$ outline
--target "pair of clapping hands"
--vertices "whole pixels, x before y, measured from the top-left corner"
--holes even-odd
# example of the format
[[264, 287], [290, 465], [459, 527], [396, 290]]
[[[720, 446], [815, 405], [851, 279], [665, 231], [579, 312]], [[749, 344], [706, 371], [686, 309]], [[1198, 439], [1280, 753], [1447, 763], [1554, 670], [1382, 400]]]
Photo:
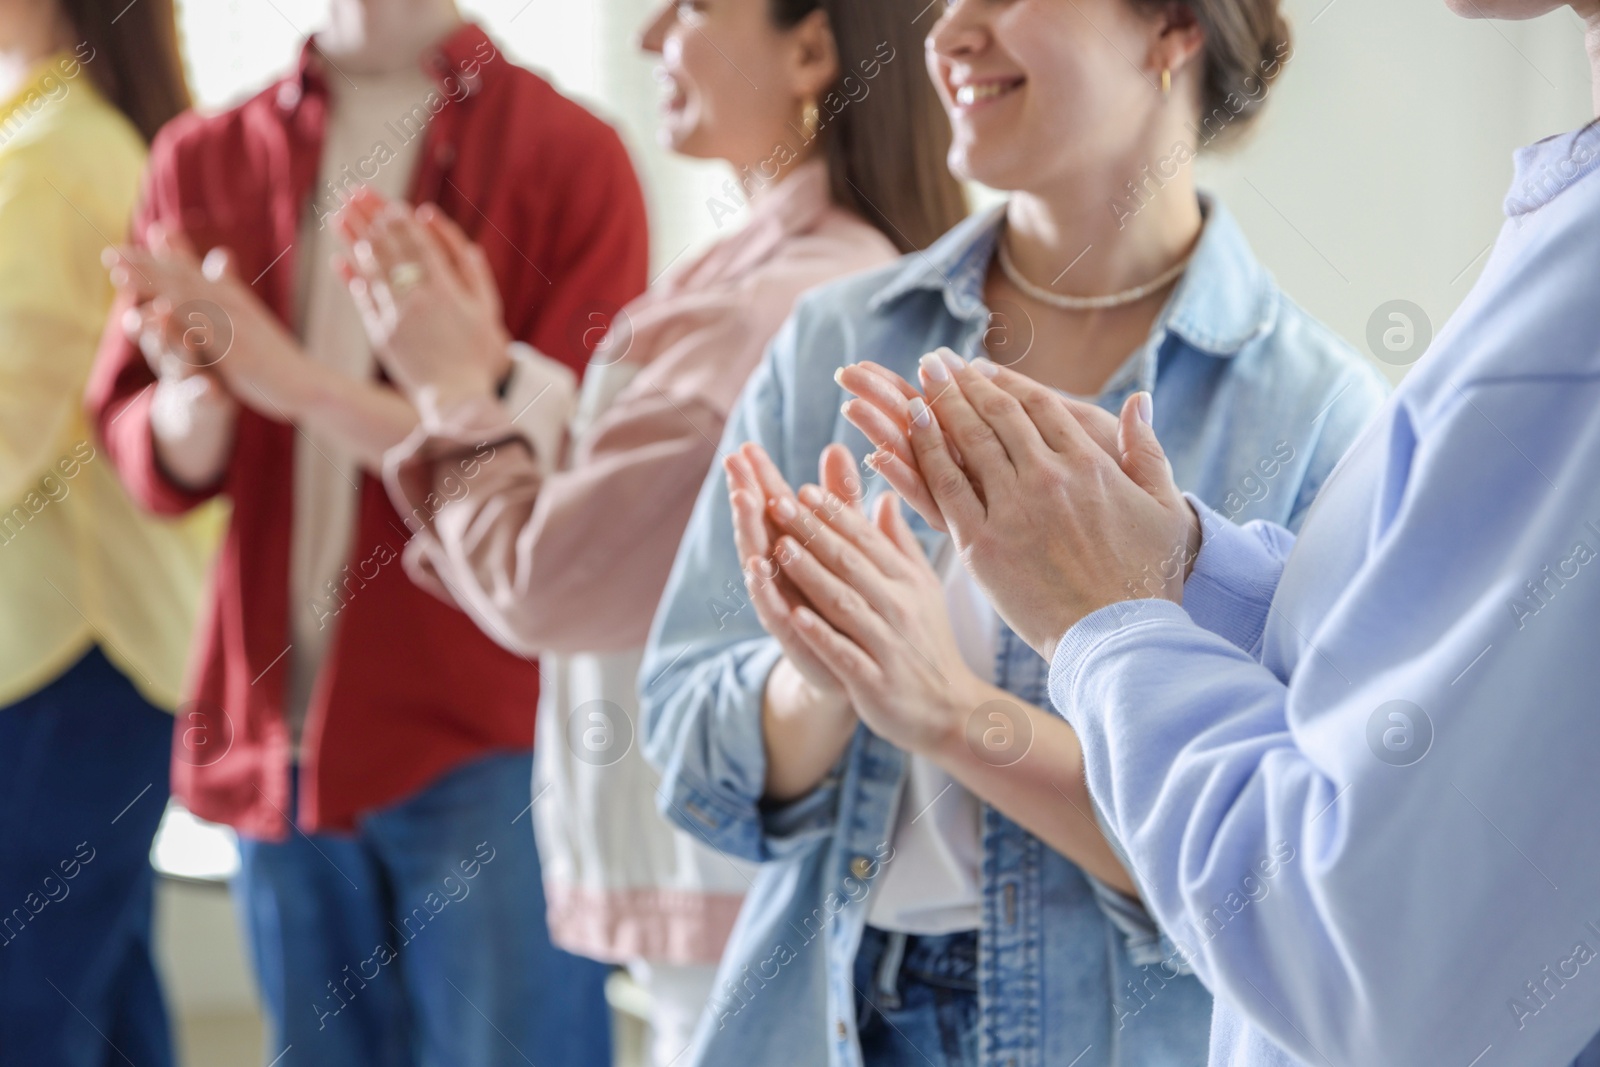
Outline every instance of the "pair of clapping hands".
[[[498, 289], [484, 255], [446, 215], [432, 204], [413, 209], [362, 187], [331, 221], [344, 248], [333, 264], [354, 298], [373, 349], [393, 380], [411, 397], [430, 390], [448, 400], [460, 395], [489, 395], [509, 369], [508, 337], [503, 326]], [[162, 379], [194, 380], [195, 390], [225, 402], [239, 401], [269, 417], [291, 416], [307, 363], [296, 339], [236, 271], [230, 251], [214, 247], [202, 259], [184, 236], [157, 223], [149, 228], [146, 245], [108, 250], [105, 259], [119, 293], [132, 299], [121, 325]]]
[[[1132, 395], [1118, 418], [984, 359], [968, 363], [946, 348], [922, 357], [919, 390], [889, 369], [866, 361], [842, 369], [835, 377], [853, 395], [842, 412], [879, 450], [866, 460], [931, 525], [950, 534], [961, 557], [1008, 626], [1048, 660], [1067, 629], [1100, 608], [1131, 599], [1157, 596], [1181, 603], [1183, 582], [1201, 543], [1199, 520], [1178, 488], [1152, 428], [1150, 394]], [[939, 581], [907, 524], [895, 494], [882, 494], [869, 518], [860, 507], [850, 454], [833, 444], [821, 456], [819, 483], [793, 491], [761, 448], [749, 443], [726, 461], [738, 552], [758, 615], [804, 678], [819, 691], [846, 696], [873, 730], [914, 752], [938, 743], [973, 705], [973, 681], [960, 665]]]

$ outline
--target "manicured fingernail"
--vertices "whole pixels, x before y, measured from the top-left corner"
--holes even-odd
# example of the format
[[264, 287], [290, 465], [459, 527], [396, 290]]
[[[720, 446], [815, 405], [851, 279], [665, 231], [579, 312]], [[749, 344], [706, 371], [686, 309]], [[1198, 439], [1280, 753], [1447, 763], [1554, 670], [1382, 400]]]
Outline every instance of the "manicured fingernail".
[[947, 347], [942, 347], [936, 351], [937, 353], [951, 371], [956, 371], [961, 369], [965, 362], [951, 349]]
[[843, 369], [842, 367], [835, 370], [832, 377], [835, 382], [842, 385], [842, 375]]
[[971, 362], [971, 366], [987, 378], [993, 379], [999, 374], [999, 367], [986, 357], [980, 357]]
[[930, 352], [921, 357], [919, 364], [930, 380], [940, 383], [948, 382], [950, 378], [949, 370], [937, 352]]
[[809, 506], [815, 506], [823, 503], [821, 490], [817, 487], [812, 485], [805, 485], [799, 491], [799, 497], [801, 501]]
[[774, 505], [774, 509], [779, 518], [786, 520], [792, 519], [796, 514], [796, 509], [794, 504], [787, 496], [776, 500]]
[[1149, 392], [1141, 392], [1138, 397], [1137, 406], [1139, 418], [1148, 426], [1153, 425], [1153, 398]]
[[931, 414], [927, 405], [921, 397], [915, 397], [910, 402], [909, 406], [912, 422], [916, 427], [927, 427], [931, 422]]
[[840, 413], [843, 415], [848, 416], [848, 410], [850, 405], [850, 401], [840, 404]]

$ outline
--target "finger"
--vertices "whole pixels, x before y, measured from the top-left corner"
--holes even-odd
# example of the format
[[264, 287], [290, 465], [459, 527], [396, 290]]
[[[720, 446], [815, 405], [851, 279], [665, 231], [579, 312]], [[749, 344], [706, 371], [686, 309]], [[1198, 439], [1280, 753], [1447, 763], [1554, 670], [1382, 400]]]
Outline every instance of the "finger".
[[795, 609], [792, 615], [792, 629], [799, 641], [848, 688], [864, 688], [882, 684], [882, 673], [876, 662], [857, 645], [836, 631], [814, 611], [804, 606]]
[[484, 298], [491, 297], [498, 299], [499, 289], [486, 255], [481, 246], [471, 240], [459, 226], [434, 204], [427, 204], [418, 209], [418, 217], [429, 231], [434, 234], [448, 251], [460, 272], [460, 278], [470, 291]]
[[1175, 483], [1170, 463], [1153, 429], [1153, 401], [1150, 393], [1141, 391], [1129, 397], [1123, 408], [1119, 422], [1119, 445], [1122, 453], [1121, 466], [1127, 476], [1157, 499], [1170, 500], [1181, 495]]
[[862, 498], [863, 486], [855, 466], [855, 462], [849, 450], [839, 443], [832, 443], [824, 448], [819, 461], [819, 483], [825, 491], [834, 495], [847, 506], [846, 510], [858, 510]]
[[189, 265], [196, 265], [197, 258], [193, 248], [187, 237], [179, 230], [173, 229], [160, 222], [150, 224], [146, 232], [147, 245], [159, 258], [174, 259]]
[[908, 400], [920, 394], [918, 390], [894, 372], [870, 363], [861, 363], [844, 367], [835, 372], [835, 380], [842, 388], [891, 417], [902, 416]]
[[985, 509], [978, 497], [967, 471], [956, 464], [946, 443], [944, 433], [931, 408], [919, 398], [911, 401], [910, 433], [918, 467], [931, 496], [948, 529], [954, 534], [961, 530], [974, 530], [985, 514]]
[[819, 546], [815, 539], [809, 547], [790, 535], [780, 538], [778, 556], [783, 570], [806, 597], [812, 609], [831, 625], [870, 652], [884, 650], [894, 633], [864, 593], [829, 566], [813, 549]]
[[[778, 475], [775, 490], [757, 476], [749, 459], [739, 450], [724, 459], [724, 466], [729, 475], [730, 502], [738, 507], [746, 501], [733, 501], [732, 494], [737, 490], [748, 494], [753, 513], [748, 517], [749, 526], [735, 526], [736, 544], [741, 536], [746, 546], [740, 550], [741, 564], [746, 570], [747, 583], [759, 580], [773, 587], [772, 593], [787, 605], [782, 612], [805, 599], [786, 575], [772, 565], [771, 559], [778, 532], [770, 514], [768, 492], [773, 491], [788, 493], [787, 487]], [[747, 445], [758, 450], [759, 446]]]
[[[892, 578], [904, 578], [912, 573], [905, 567], [903, 554], [892, 541], [888, 540], [858, 507], [834, 506], [840, 499], [836, 497], [830, 499], [816, 486], [802, 487], [799, 496], [801, 503], [826, 523], [830, 531], [860, 552], [882, 575]], [[877, 607], [881, 602], [866, 589], [862, 588]]]
[[1117, 444], [1117, 417], [1095, 405], [1064, 396], [1052, 389], [1022, 374], [984, 358], [973, 361], [972, 366], [1021, 402], [1048, 446], [1057, 451], [1071, 447], [1072, 439], [1060, 424], [1061, 412], [1065, 411], [1078, 421], [1079, 425], [1112, 457], [1120, 459], [1120, 451]]
[[774, 508], [784, 500], [796, 501], [795, 493], [762, 446], [747, 441], [739, 450], [747, 465], [748, 470], [760, 487], [769, 510]]
[[405, 261], [416, 263], [423, 267], [427, 277], [447, 281], [456, 281], [456, 276], [438, 241], [417, 221], [412, 212], [399, 205], [390, 205], [377, 224], [386, 229], [391, 240]]
[[[841, 412], [850, 423], [860, 430], [876, 448], [907, 459], [913, 456], [909, 438], [902, 424], [873, 403], [854, 398], [841, 405]], [[900, 417], [904, 419], [905, 401], [897, 401], [900, 411]]]
[[985, 371], [964, 362], [957, 361], [949, 366], [951, 376], [973, 409], [993, 431], [1014, 467], [1019, 469], [1027, 463], [1042, 460], [1049, 449], [1033, 420], [1017, 398], [994, 383]]
[[882, 476], [898, 496], [904, 500], [935, 529], [941, 532], [948, 532], [944, 518], [920, 471], [895, 455], [887, 452], [878, 452], [868, 457], [867, 463]]
[[878, 529], [907, 556], [926, 562], [926, 554], [904, 516], [902, 503], [899, 497], [893, 494], [884, 494], [876, 502], [873, 520]]
[[920, 376], [930, 405], [943, 429], [953, 442], [962, 459], [961, 466], [982, 485], [986, 480], [997, 485], [1013, 476], [1015, 468], [1007, 451], [992, 427], [974, 408], [952, 376], [952, 365], [963, 363], [950, 349], [941, 349], [923, 356], [919, 363]]

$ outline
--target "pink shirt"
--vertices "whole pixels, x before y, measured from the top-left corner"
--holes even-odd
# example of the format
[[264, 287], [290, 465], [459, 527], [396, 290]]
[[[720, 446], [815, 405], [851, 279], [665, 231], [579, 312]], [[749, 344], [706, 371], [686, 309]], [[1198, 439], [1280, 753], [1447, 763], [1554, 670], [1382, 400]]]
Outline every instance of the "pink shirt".
[[[831, 201], [826, 166], [814, 160], [799, 167], [754, 205], [747, 225], [659, 283], [624, 309], [613, 329], [632, 329], [631, 341], [616, 338], [600, 353], [640, 367], [636, 375], [571, 446], [571, 462], [559, 473], [521, 448], [500, 448], [459, 501], [448, 503], [407, 548], [406, 567], [418, 583], [461, 605], [496, 639], [530, 655], [540, 652], [611, 652], [643, 645], [698, 490], [716, 456], [716, 445], [738, 394], [800, 294], [817, 284], [892, 261], [898, 252], [878, 230]], [[518, 436], [503, 406], [487, 402], [447, 414], [424, 439], [413, 440], [389, 485], [402, 514], [420, 505], [433, 487], [428, 455]]]

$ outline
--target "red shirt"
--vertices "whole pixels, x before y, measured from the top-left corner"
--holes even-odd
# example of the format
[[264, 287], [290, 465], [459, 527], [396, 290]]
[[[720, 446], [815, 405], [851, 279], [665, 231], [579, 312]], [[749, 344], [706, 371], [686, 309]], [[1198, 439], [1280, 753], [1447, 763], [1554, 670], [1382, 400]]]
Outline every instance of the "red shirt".
[[[423, 60], [448, 100], [429, 123], [410, 201], [436, 203], [484, 248], [499, 282], [509, 333], [581, 372], [604, 322], [647, 286], [647, 224], [642, 194], [625, 148], [613, 130], [535, 75], [502, 57], [481, 29], [468, 23]], [[172, 776], [174, 790], [195, 814], [271, 840], [286, 835], [291, 747], [285, 715], [294, 427], [243, 409], [229, 465], [219, 487], [190, 493], [166, 478], [155, 458], [149, 420], [153, 373], [117, 327], [122, 304], [115, 306], [88, 392], [89, 412], [126, 486], [139, 502], [158, 513], [179, 514], [220, 491], [234, 507], [196, 637], [186, 704], [179, 709]], [[345, 602], [308, 710], [303, 738], [299, 824], [306, 829], [348, 829], [362, 813], [402, 799], [463, 762], [489, 751], [530, 748], [538, 686], [537, 664], [500, 648], [457, 609], [412, 584], [398, 559], [411, 530], [390, 503], [379, 477], [363, 474], [351, 566], [360, 586]], [[326, 84], [307, 44], [297, 72], [234, 109], [214, 116], [187, 113], [163, 128], [152, 148], [143, 203], [133, 222], [136, 242], [155, 220], [183, 231], [198, 249], [227, 245], [265, 303], [286, 323], [292, 322], [297, 235], [318, 175], [327, 102]]]

